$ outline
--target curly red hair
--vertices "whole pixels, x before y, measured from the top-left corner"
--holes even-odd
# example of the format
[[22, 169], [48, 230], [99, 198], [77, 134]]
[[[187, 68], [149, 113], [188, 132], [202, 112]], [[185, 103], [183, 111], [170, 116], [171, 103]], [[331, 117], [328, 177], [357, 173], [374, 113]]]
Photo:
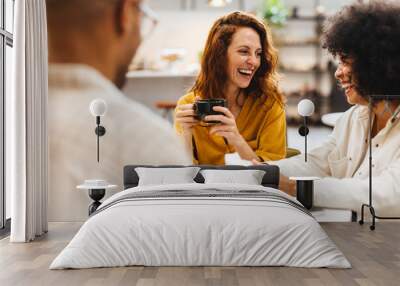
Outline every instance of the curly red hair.
[[283, 97], [278, 88], [277, 77], [278, 79], [277, 69], [278, 61], [277, 52], [272, 43], [272, 39], [268, 27], [254, 16], [243, 12], [233, 12], [218, 19], [213, 25], [209, 33], [204, 50], [201, 63], [201, 70], [191, 91], [203, 98], [224, 98], [223, 92], [227, 79], [227, 51], [233, 36], [237, 29], [243, 27], [248, 27], [254, 29], [259, 35], [262, 49], [261, 62], [259, 67], [251, 81], [248, 87], [244, 89], [244, 94], [247, 96], [261, 97], [270, 95], [283, 104]]

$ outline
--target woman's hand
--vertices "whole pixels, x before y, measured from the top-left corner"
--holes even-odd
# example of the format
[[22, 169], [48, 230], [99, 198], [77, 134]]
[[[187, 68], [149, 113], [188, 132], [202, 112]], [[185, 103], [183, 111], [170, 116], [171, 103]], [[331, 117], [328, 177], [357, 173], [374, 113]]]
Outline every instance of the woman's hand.
[[[297, 194], [296, 189], [296, 181], [292, 180], [289, 180], [289, 178], [281, 174], [280, 177], [279, 186], [279, 190], [280, 190], [292, 196], [296, 197]], [[264, 162], [260, 162], [256, 160], [253, 159], [252, 161], [253, 165], [264, 165], [262, 164], [268, 165], [268, 163]]]
[[200, 123], [199, 122], [195, 117], [195, 112], [193, 106], [193, 104], [185, 104], [177, 106], [177, 110], [175, 116], [175, 120], [181, 125], [184, 133], [186, 133], [191, 132], [192, 128], [196, 125]]
[[211, 135], [215, 134], [223, 137], [227, 139], [228, 143], [235, 147], [242, 145], [243, 143], [247, 144], [244, 139], [239, 132], [236, 123], [234, 115], [228, 110], [230, 109], [220, 106], [214, 106], [212, 110], [223, 113], [225, 115], [209, 115], [205, 117], [205, 121], [219, 121], [220, 123], [210, 128], [210, 133]]
[[256, 166], [260, 165], [270, 165], [266, 162], [262, 162], [258, 160], [260, 159], [253, 159], [250, 161], [253, 163], [251, 164]]
[[292, 180], [289, 180], [289, 178], [283, 175], [280, 175], [279, 187], [279, 191], [280, 190], [292, 196], [296, 197], [296, 181]]

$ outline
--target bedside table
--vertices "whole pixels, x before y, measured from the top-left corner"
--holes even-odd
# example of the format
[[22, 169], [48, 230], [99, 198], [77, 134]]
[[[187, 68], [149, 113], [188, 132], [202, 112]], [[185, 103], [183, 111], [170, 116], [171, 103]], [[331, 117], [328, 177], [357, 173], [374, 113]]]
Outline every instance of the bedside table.
[[93, 200], [92, 204], [90, 204], [88, 208], [88, 212], [89, 216], [94, 212], [97, 210], [97, 209], [101, 204], [100, 200], [104, 197], [107, 189], [112, 189], [117, 187], [117, 185], [113, 185], [104, 180], [85, 180], [83, 184], [77, 186], [77, 189], [87, 189], [89, 197]]

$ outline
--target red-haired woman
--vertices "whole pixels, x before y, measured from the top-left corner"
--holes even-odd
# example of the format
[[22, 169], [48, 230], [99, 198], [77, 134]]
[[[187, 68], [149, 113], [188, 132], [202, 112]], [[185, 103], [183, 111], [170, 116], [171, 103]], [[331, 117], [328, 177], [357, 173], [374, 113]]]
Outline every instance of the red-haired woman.
[[[286, 154], [286, 125], [283, 98], [278, 89], [276, 80], [277, 56], [272, 44], [269, 32], [264, 24], [252, 15], [240, 12], [235, 12], [222, 17], [215, 22], [209, 33], [203, 54], [200, 73], [190, 92], [179, 99], [175, 115], [175, 127], [177, 131], [184, 139], [187, 145], [193, 152], [193, 159], [195, 163], [221, 165], [225, 163], [224, 158], [225, 154], [237, 152], [243, 160], [253, 160], [264, 161], [283, 159]], [[222, 112], [224, 115], [210, 115], [205, 118], [206, 121], [220, 121], [220, 124], [206, 127], [199, 124], [194, 115], [193, 104], [196, 99], [211, 99], [214, 98], [225, 98], [228, 107], [214, 107], [214, 111]]]

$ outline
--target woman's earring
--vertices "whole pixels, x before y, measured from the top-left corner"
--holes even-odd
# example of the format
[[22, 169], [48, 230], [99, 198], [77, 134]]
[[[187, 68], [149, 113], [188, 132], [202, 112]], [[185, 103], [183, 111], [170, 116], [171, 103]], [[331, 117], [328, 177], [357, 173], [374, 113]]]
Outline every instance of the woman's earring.
[[387, 112], [391, 113], [390, 105], [389, 100], [386, 100], [385, 102], [385, 106], [384, 111]]
[[384, 108], [380, 113], [379, 115], [382, 115], [388, 112], [391, 113], [390, 104], [389, 100], [385, 100]]

